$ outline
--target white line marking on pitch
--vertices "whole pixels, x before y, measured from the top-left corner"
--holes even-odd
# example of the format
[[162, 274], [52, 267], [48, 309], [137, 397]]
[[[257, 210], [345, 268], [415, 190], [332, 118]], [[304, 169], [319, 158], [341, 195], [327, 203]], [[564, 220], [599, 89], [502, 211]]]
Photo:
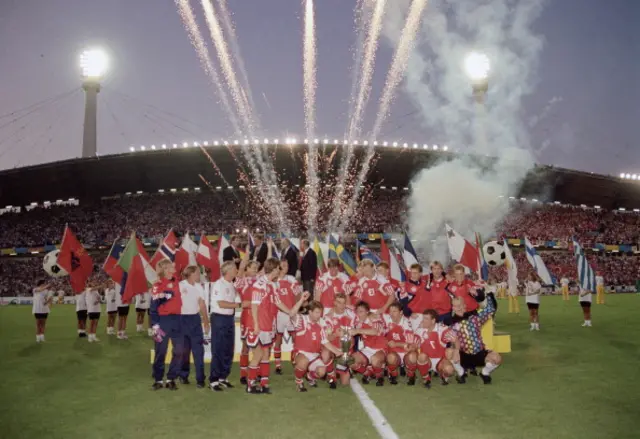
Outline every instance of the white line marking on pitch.
[[350, 385], [353, 391], [358, 398], [360, 402], [381, 438], [386, 439], [400, 439], [387, 420], [358, 381], [351, 379], [350, 381]]

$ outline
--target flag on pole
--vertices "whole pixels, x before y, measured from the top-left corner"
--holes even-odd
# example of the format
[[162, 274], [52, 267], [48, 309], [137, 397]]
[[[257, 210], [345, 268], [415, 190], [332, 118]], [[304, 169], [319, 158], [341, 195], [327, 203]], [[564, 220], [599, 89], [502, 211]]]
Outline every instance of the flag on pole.
[[357, 242], [358, 246], [359, 258], [362, 260], [367, 259], [371, 260], [376, 266], [380, 261], [380, 258], [363, 243], [358, 240]]
[[406, 272], [402, 268], [403, 256], [394, 243], [393, 243], [390, 256], [390, 278], [402, 283], [406, 281]]
[[86, 283], [93, 271], [93, 261], [91, 257], [72, 231], [66, 225], [57, 261], [59, 266], [69, 273], [70, 281], [73, 291], [80, 294], [85, 289]]
[[219, 271], [218, 251], [212, 246], [204, 232], [202, 232], [198, 246], [196, 254], [196, 262], [200, 265], [211, 270], [212, 273], [218, 271]]
[[198, 248], [197, 244], [192, 240], [188, 232], [183, 236], [182, 244], [175, 254], [175, 263], [176, 273], [181, 274], [182, 272], [187, 266], [196, 265], [196, 255]]
[[408, 271], [413, 264], [418, 264], [417, 255], [409, 237], [405, 232], [404, 246], [402, 255], [403, 257], [404, 265]]
[[155, 268], [157, 265], [157, 263], [164, 259], [174, 262], [175, 260], [176, 252], [179, 245], [179, 241], [172, 229], [168, 233], [163, 239], [150, 261], [151, 266]]
[[316, 236], [314, 240], [313, 248], [316, 254], [317, 264], [317, 270], [318, 276], [324, 274], [327, 270], [324, 259], [322, 251], [320, 247], [320, 243], [317, 236]]
[[330, 236], [329, 252], [330, 258], [333, 253], [335, 258], [339, 259], [346, 273], [350, 276], [354, 275], [356, 272], [357, 266], [353, 257], [340, 243], [336, 240], [334, 235]]
[[537, 274], [545, 285], [551, 285], [555, 284], [555, 280], [547, 268], [540, 255], [538, 255], [536, 249], [528, 239], [529, 238], [525, 237], [525, 247], [526, 257], [528, 261], [532, 266]]
[[339, 259], [336, 250], [339, 240], [339, 236], [338, 238], [333, 234], [328, 234], [328, 255], [329, 259]]
[[117, 265], [120, 256], [125, 247], [119, 243], [119, 239], [115, 239], [113, 244], [105, 261], [102, 268], [105, 273], [117, 284], [121, 284], [123, 273], [122, 269]]
[[248, 232], [248, 239], [249, 253], [250, 255], [255, 253], [255, 242], [251, 232]]
[[577, 267], [578, 281], [582, 290], [586, 291], [595, 292], [596, 288], [595, 273], [588, 261], [585, 252], [578, 242], [573, 238], [572, 238], [574, 250], [574, 256], [576, 257]]
[[507, 268], [508, 279], [508, 283], [510, 288], [517, 288], [518, 283], [517, 274], [517, 266], [515, 260], [509, 247], [506, 239], [504, 239], [503, 242], [506, 257], [505, 260], [505, 264]]
[[447, 223], [446, 226], [446, 230], [449, 250], [453, 259], [467, 268], [472, 271], [479, 272], [479, 260], [478, 249], [475, 247], [463, 237], [452, 229]]
[[489, 268], [484, 257], [483, 242], [480, 234], [476, 232], [476, 246], [478, 254], [478, 268], [479, 266], [478, 275], [479, 279], [486, 281], [488, 280]]
[[155, 271], [148, 262], [148, 257], [142, 245], [133, 232], [125, 248], [121, 254], [117, 265], [121, 268], [123, 272], [122, 281], [120, 285], [123, 303], [129, 303], [134, 296], [147, 292], [152, 283], [158, 279]]

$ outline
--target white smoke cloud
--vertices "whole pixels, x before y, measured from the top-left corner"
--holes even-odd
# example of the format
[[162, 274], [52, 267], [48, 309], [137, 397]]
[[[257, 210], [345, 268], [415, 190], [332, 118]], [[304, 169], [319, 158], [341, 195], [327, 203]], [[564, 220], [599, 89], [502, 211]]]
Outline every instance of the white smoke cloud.
[[[523, 98], [534, 90], [536, 69], [544, 40], [532, 31], [532, 24], [542, 10], [543, 0], [432, 0], [427, 7], [418, 49], [412, 54], [405, 80], [405, 91], [421, 112], [425, 127], [445, 139], [449, 147], [472, 154], [440, 163], [418, 173], [411, 183], [408, 224], [411, 235], [422, 249], [434, 257], [446, 259], [446, 242], [443, 238], [443, 222], [449, 222], [461, 233], [470, 237], [474, 231], [490, 236], [494, 234], [495, 226], [508, 212], [507, 196], [516, 194], [523, 179], [534, 164], [527, 129], [521, 110]], [[477, 112], [472, 97], [471, 85], [463, 70], [464, 57], [472, 50], [483, 51], [492, 60], [488, 96], [484, 111]], [[392, 46], [396, 43], [410, 0], [395, 0], [390, 6], [385, 34]]]

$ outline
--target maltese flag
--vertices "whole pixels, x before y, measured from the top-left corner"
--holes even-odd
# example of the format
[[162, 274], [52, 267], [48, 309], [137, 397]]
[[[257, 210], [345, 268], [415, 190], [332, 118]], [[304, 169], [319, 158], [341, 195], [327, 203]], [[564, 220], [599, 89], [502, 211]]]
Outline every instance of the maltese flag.
[[445, 223], [449, 250], [453, 259], [473, 272], [478, 272], [479, 268], [479, 256], [478, 249], [475, 247], [463, 237], [452, 229], [448, 224]]

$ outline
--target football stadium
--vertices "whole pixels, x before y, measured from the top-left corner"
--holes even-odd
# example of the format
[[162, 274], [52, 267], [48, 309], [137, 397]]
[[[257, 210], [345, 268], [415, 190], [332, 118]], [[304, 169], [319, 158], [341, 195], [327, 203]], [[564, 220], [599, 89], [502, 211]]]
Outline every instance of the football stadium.
[[[535, 92], [521, 85], [533, 77], [543, 39], [533, 25], [545, 6], [539, 0], [434, 2], [423, 0], [357, 0], [334, 8], [355, 24], [350, 108], [332, 137], [320, 134], [322, 86], [316, 57], [331, 38], [323, 26], [329, 6], [312, 0], [265, 7], [265, 12], [294, 10], [302, 40], [298, 47], [303, 101], [300, 132], [267, 130], [271, 103], [254, 101], [240, 46], [247, 19], [263, 13], [225, 0], [174, 0], [149, 21], [166, 24], [169, 11], [195, 71], [204, 77], [230, 135], [196, 138], [190, 129], [198, 124], [149, 103], [136, 104], [110, 83], [118, 51], [91, 46], [80, 54], [82, 87], [0, 115], [0, 374], [0, 438], [171, 438], [175, 437], [316, 438], [636, 438], [639, 385], [635, 381], [640, 349], [640, 329], [635, 322], [640, 290], [640, 174], [587, 171], [546, 164], [532, 144], [536, 122], [521, 123], [521, 100]], [[387, 129], [404, 93], [432, 132], [451, 142], [416, 142]], [[145, 113], [133, 122], [152, 143], [126, 142], [123, 120], [137, 104]], [[63, 147], [64, 129], [82, 133], [72, 154], [48, 161], [43, 152]], [[8, 22], [22, 26], [36, 16], [29, 6], [19, 6]], [[415, 75], [415, 69], [432, 72], [440, 85], [421, 95], [413, 87], [436, 80]], [[83, 92], [83, 121], [62, 101]], [[96, 5], [90, 11], [119, 16], [113, 5]], [[486, 28], [464, 20], [465, 15], [486, 19]], [[125, 105], [121, 114], [113, 110], [118, 94]], [[70, 114], [67, 128], [51, 129]], [[105, 125], [118, 132], [104, 138]]]

